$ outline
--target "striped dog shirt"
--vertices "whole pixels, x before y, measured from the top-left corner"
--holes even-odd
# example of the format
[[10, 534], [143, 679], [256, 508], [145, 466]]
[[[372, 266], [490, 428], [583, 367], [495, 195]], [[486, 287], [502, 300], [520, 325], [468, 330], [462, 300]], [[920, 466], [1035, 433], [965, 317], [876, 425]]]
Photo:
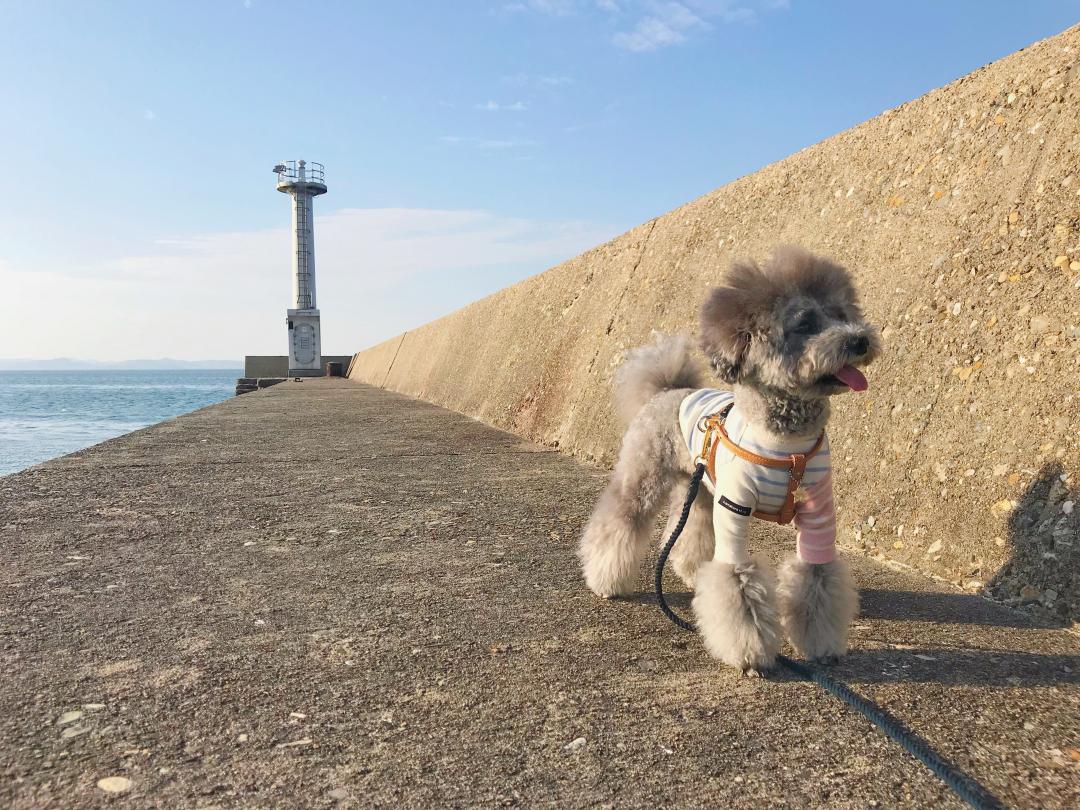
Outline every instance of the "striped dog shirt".
[[[750, 561], [747, 546], [747, 528], [753, 510], [778, 513], [788, 490], [788, 470], [755, 464], [739, 457], [725, 447], [719, 446], [715, 458], [715, 486], [706, 475], [704, 481], [714, 496], [713, 522], [716, 541], [715, 560], [731, 564], [743, 564]], [[806, 495], [798, 502], [794, 522], [797, 532], [796, 547], [799, 558], [809, 563], [820, 564], [835, 559], [836, 528], [829, 445], [827, 436], [819, 451], [808, 460], [801, 488]], [[714, 389], [700, 389], [683, 398], [679, 414], [681, 431], [693, 459], [700, 455], [704, 439], [704, 418], [721, 411], [735, 400], [732, 392]], [[726, 419], [726, 429], [731, 440], [741, 448], [766, 457], [785, 459], [792, 454], [809, 452], [817, 440], [784, 440], [753, 427], [743, 419], [737, 408], [732, 408]]]

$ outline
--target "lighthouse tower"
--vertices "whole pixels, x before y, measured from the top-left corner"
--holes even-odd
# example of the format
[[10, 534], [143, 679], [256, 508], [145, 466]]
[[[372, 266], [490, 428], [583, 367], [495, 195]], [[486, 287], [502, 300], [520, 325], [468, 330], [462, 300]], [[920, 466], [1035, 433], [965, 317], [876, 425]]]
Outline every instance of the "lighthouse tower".
[[299, 160], [280, 163], [274, 167], [277, 178], [277, 190], [292, 196], [293, 246], [293, 307], [287, 310], [289, 373], [289, 377], [314, 376], [321, 374], [321, 350], [320, 317], [316, 299], [313, 227], [313, 197], [326, 193], [323, 164]]

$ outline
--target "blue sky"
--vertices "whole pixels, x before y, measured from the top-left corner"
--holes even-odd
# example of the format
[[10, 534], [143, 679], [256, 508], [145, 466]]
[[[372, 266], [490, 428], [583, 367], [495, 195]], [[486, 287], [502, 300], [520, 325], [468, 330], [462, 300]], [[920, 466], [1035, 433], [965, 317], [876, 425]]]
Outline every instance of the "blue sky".
[[1, 0], [4, 24], [0, 32], [0, 148], [12, 179], [0, 223], [0, 282], [9, 293], [4, 357], [222, 357], [285, 352], [284, 312], [290, 293], [288, 199], [274, 191], [272, 165], [300, 157], [326, 164], [329, 193], [317, 200], [317, 266], [325, 352], [349, 353], [554, 264], [671, 208], [1077, 22], [1080, 2], [811, 2], [807, 0], [456, 0], [452, 2], [273, 2], [269, 0], [81, 2]]

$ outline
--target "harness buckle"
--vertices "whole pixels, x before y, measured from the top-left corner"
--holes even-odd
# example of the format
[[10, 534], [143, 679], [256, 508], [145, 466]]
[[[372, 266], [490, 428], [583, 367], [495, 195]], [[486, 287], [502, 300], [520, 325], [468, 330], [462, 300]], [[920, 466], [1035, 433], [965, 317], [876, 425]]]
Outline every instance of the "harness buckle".
[[797, 488], [801, 483], [805, 473], [807, 458], [805, 454], [792, 454], [790, 457], [792, 466], [789, 472], [789, 478], [794, 483], [793, 490]]

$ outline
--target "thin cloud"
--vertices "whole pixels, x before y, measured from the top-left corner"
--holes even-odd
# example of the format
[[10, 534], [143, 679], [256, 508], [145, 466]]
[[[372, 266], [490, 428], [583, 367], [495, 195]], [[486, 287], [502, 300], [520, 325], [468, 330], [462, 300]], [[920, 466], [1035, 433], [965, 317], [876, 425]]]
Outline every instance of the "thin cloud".
[[575, 81], [572, 77], [563, 75], [540, 75], [524, 73], [518, 73], [505, 76], [501, 79], [503, 83], [516, 86], [552, 88], [570, 85]]
[[660, 2], [660, 0], [650, 0], [647, 4], [654, 9], [666, 5], [682, 5], [698, 16], [707, 19], [714, 19], [721, 22], [730, 23], [744, 22], [756, 17], [756, 8], [761, 8], [767, 10], [781, 10], [789, 7], [787, 0], [678, 0], [678, 2]]
[[[141, 253], [86, 265], [17, 270], [0, 258], [0, 286], [18, 290], [26, 305], [11, 312], [7, 323], [12, 339], [4, 349], [13, 356], [40, 357], [68, 355], [76, 345], [82, 355], [98, 357], [168, 356], [190, 358], [282, 353], [285, 339], [284, 315], [290, 299], [290, 227], [164, 238]], [[327, 352], [352, 352], [442, 314], [612, 238], [621, 229], [589, 221], [518, 218], [482, 210], [410, 209], [344, 209], [316, 217], [318, 293], [323, 316], [323, 345]], [[219, 326], [213, 330], [191, 330], [193, 312]]]
[[493, 100], [489, 100], [483, 103], [475, 105], [475, 109], [494, 112], [501, 111], [521, 112], [527, 110], [527, 105], [521, 101], [517, 101], [506, 104], [502, 104]]
[[732, 23], [749, 22], [756, 19], [757, 14], [753, 9], [744, 7], [737, 7], [723, 12], [719, 15], [723, 22]]
[[643, 52], [650, 51], [684, 42], [688, 32], [696, 28], [706, 29], [711, 26], [681, 3], [672, 2], [655, 6], [653, 13], [639, 20], [632, 31], [615, 33], [612, 41], [618, 47], [635, 52]]
[[757, 19], [757, 9], [768, 11], [780, 11], [790, 8], [790, 0], [516, 0], [502, 5], [502, 11], [517, 14], [532, 12], [552, 17], [586, 16], [592, 13], [601, 12], [612, 18], [638, 19], [630, 29], [617, 33], [613, 39], [618, 46], [633, 50], [652, 50], [685, 41], [689, 31], [695, 28], [709, 28], [708, 20], [726, 23], [744, 23]]
[[551, 16], [568, 16], [576, 12], [576, 0], [527, 0], [523, 2], [508, 3], [503, 6], [503, 11], [514, 13], [533, 11]]
[[789, 0], [748, 0], [744, 3], [730, 0], [686, 0], [682, 2], [652, 2], [645, 4], [648, 11], [630, 30], [616, 33], [611, 40], [618, 47], [635, 52], [648, 52], [686, 42], [692, 33], [713, 30], [712, 21], [727, 24], [748, 23], [757, 20], [759, 8], [769, 11], [782, 11], [790, 8]]

